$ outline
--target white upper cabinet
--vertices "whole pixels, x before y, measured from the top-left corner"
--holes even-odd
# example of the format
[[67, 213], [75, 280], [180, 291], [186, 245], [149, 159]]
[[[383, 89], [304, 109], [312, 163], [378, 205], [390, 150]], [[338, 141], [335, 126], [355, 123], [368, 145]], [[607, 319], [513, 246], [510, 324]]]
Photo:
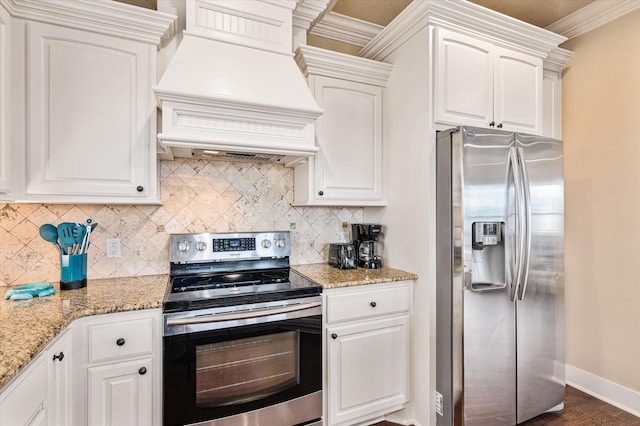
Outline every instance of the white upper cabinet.
[[301, 45], [295, 58], [304, 72], [315, 99], [324, 112], [316, 121], [316, 142], [319, 150], [315, 156], [295, 169], [294, 205], [360, 205], [364, 206], [385, 205], [383, 190], [382, 159], [383, 151], [382, 111], [384, 87], [392, 67], [387, 64]]
[[157, 48], [160, 38], [173, 21], [173, 17], [123, 4], [65, 2], [59, 7], [49, 2], [36, 2], [39, 19], [30, 19], [31, 9], [20, 10], [24, 1], [16, 0], [18, 17], [13, 18], [13, 80], [15, 107], [16, 114], [13, 141], [13, 168], [11, 192], [1, 198], [10, 201], [61, 203], [110, 203], [159, 204], [156, 149], [156, 102], [151, 88], [157, 79]]
[[435, 28], [435, 55], [434, 102], [435, 122], [454, 125], [467, 125], [537, 134], [542, 134], [542, 108], [543, 90], [542, 73], [543, 69], [541, 58], [500, 47], [479, 39], [440, 28]]
[[10, 90], [11, 86], [10, 81], [10, 71], [9, 62], [11, 42], [11, 32], [10, 27], [11, 17], [0, 3], [0, 194], [10, 192], [11, 188], [11, 154], [10, 145], [12, 120], [10, 115], [11, 111], [9, 104], [11, 97]]

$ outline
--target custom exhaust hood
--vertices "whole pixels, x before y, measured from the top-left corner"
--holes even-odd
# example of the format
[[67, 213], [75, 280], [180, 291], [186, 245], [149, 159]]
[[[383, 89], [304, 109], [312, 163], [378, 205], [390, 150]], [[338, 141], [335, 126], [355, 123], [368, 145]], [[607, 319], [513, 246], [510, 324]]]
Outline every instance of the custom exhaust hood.
[[239, 161], [275, 162], [290, 166], [315, 154], [315, 119], [322, 114], [292, 56], [292, 11], [297, 2], [289, 0], [275, 2], [254, 0], [237, 1], [228, 0], [187, 0], [187, 20], [183, 38], [158, 84], [153, 89], [162, 107], [162, 129], [158, 136], [159, 145], [175, 157], [198, 157]]

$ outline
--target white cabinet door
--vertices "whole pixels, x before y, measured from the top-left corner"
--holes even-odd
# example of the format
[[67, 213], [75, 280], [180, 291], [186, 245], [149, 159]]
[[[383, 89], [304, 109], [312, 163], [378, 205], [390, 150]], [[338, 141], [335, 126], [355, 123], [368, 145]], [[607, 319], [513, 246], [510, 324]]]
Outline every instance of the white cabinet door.
[[330, 425], [344, 425], [366, 420], [399, 408], [409, 400], [408, 360], [409, 336], [409, 314], [389, 318], [357, 323], [350, 325], [331, 327], [327, 329], [328, 380], [330, 384], [328, 391], [328, 413]]
[[497, 128], [532, 134], [542, 134], [543, 64], [542, 59], [498, 47], [494, 47], [494, 119]]
[[434, 103], [434, 120], [439, 123], [454, 125], [464, 125], [498, 129], [536, 134], [542, 134], [542, 109], [543, 89], [542, 82], [543, 62], [541, 58], [502, 48], [472, 37], [436, 27], [435, 32]]
[[72, 341], [72, 333], [70, 329], [66, 329], [51, 345], [44, 353], [44, 359], [47, 364], [47, 424], [51, 426], [64, 425], [70, 424], [71, 418], [71, 403], [73, 399], [72, 386], [72, 368], [73, 364]]
[[296, 60], [307, 78], [309, 86], [318, 105], [324, 112], [316, 121], [316, 143], [319, 150], [316, 155], [295, 168], [294, 205], [355, 206], [386, 206], [383, 190], [382, 151], [383, 142], [382, 117], [384, 87], [392, 69], [392, 65], [310, 46], [300, 46], [296, 53]]
[[382, 87], [333, 78], [318, 76], [315, 80], [314, 96], [319, 106], [325, 111], [317, 120], [316, 129], [319, 151], [315, 158], [315, 175], [316, 201], [321, 203], [382, 201], [382, 97], [383, 91]]
[[10, 102], [11, 102], [11, 87], [9, 59], [11, 43], [10, 39], [11, 33], [10, 25], [11, 17], [1, 4], [0, 7], [0, 193], [6, 193], [11, 191], [11, 130], [12, 126]]
[[492, 45], [473, 38], [436, 27], [434, 82], [434, 111], [435, 121], [447, 124], [486, 127], [493, 121], [493, 66]]
[[16, 378], [0, 395], [0, 425], [10, 425], [14, 426], [33, 425], [44, 425], [46, 421], [45, 410], [45, 406], [47, 373], [44, 358], [41, 356], [30, 362], [26, 369], [20, 372]]
[[88, 421], [90, 425], [117, 426], [152, 425], [152, 361], [149, 357], [144, 359], [92, 367], [88, 368]]
[[156, 166], [155, 121], [155, 105], [150, 88], [155, 76], [155, 47], [148, 44], [65, 27], [36, 22], [27, 22], [27, 99], [27, 169], [25, 198], [44, 201], [87, 202], [157, 202]]

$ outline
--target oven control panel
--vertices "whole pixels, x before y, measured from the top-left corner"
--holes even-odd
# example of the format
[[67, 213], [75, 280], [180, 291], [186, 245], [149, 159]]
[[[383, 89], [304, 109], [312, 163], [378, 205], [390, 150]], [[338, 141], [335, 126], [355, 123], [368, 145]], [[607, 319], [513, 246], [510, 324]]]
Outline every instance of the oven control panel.
[[290, 257], [291, 246], [289, 230], [279, 232], [239, 233], [209, 233], [187, 234], [170, 234], [170, 263], [179, 263], [212, 262], [221, 261], [246, 260], [265, 258], [273, 258]]

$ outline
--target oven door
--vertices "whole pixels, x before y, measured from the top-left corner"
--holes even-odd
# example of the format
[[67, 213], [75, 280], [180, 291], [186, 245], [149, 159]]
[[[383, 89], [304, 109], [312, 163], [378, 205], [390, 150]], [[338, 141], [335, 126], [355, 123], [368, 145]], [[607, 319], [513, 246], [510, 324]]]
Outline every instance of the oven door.
[[242, 424], [287, 425], [307, 424], [320, 418], [322, 413], [322, 327], [321, 304], [319, 296], [300, 299], [165, 315], [165, 325], [163, 369], [163, 424], [168, 425], [202, 424], [221, 426]]

